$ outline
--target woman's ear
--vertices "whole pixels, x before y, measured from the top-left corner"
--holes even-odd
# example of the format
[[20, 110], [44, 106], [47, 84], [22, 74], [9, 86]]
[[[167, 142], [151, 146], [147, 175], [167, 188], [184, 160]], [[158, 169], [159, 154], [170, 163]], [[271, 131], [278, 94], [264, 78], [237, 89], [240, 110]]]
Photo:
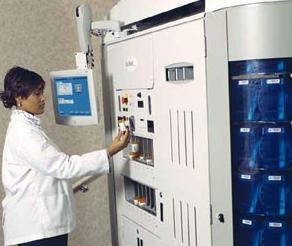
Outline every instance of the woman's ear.
[[16, 101], [16, 105], [18, 108], [22, 107], [22, 97], [18, 96], [20, 97], [16, 97], [15, 99]]

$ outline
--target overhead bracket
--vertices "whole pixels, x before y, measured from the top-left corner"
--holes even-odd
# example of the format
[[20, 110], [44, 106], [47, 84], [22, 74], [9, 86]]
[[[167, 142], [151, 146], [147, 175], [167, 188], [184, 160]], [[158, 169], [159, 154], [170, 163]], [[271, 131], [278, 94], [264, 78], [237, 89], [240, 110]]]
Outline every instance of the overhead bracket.
[[121, 22], [117, 21], [109, 20], [105, 20], [103, 21], [96, 21], [91, 23], [91, 32], [94, 36], [98, 36], [99, 37], [104, 36], [108, 33], [113, 33], [120, 32], [121, 30]]
[[[76, 7], [76, 13], [75, 11], [77, 25], [77, 29], [80, 48], [82, 53], [86, 56], [86, 66], [91, 69], [94, 65], [93, 51], [91, 41], [91, 34], [100, 37], [104, 37], [108, 32], [114, 35], [120, 33], [121, 29], [121, 23], [117, 21], [107, 20], [92, 22], [92, 16], [90, 6], [86, 3]], [[75, 60], [79, 62], [79, 58], [83, 56], [79, 54]]]

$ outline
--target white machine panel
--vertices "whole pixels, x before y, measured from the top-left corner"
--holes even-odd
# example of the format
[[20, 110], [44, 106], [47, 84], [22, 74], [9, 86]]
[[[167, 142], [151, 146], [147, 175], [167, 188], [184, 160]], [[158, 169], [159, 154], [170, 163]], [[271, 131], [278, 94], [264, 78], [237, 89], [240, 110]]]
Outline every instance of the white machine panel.
[[144, 36], [140, 37], [108, 46], [108, 61], [111, 65], [109, 68], [110, 71], [109, 76], [111, 77], [115, 89], [133, 89], [138, 88], [142, 89], [153, 88], [153, 62], [152, 45], [152, 41], [151, 36]]
[[[207, 14], [205, 21], [207, 38], [206, 42], [208, 54], [206, 60], [208, 81], [207, 79], [208, 111], [209, 159], [210, 171], [210, 183], [212, 211], [212, 234], [213, 246], [228, 246], [233, 245], [233, 229], [231, 179], [231, 170], [230, 165], [231, 161], [230, 150], [230, 123], [228, 79], [228, 55], [226, 11], [218, 11], [217, 13]], [[218, 214], [224, 215], [224, 221], [219, 221]]]
[[[167, 18], [152, 23], [136, 32], [114, 37], [104, 44], [108, 84], [111, 89], [113, 133], [127, 125], [132, 133], [131, 141], [128, 147], [113, 157], [116, 216], [119, 246], [209, 246], [256, 245], [264, 241], [263, 236], [270, 235], [267, 228], [257, 227], [247, 231], [240, 229], [235, 198], [242, 196], [257, 193], [248, 191], [246, 187], [235, 193], [238, 188], [234, 175], [238, 170], [234, 168], [234, 149], [241, 153], [243, 148], [234, 144], [233, 128], [239, 124], [258, 124], [253, 122], [232, 121], [233, 106], [241, 106], [249, 100], [259, 108], [252, 107], [256, 113], [260, 112], [260, 100], [255, 100], [260, 94], [251, 95], [249, 91], [239, 90], [232, 94], [236, 87], [232, 81], [246, 76], [245, 70], [249, 70], [248, 78], [257, 79], [268, 75], [264, 73], [252, 74], [253, 69], [262, 69], [249, 59], [267, 59], [263, 64], [276, 64], [272, 59], [282, 57], [287, 65], [283, 79], [289, 81], [286, 88], [290, 86], [292, 62], [286, 62], [292, 58], [291, 42], [292, 38], [289, 25], [292, 21], [291, 16], [291, 1], [266, 0], [206, 0], [206, 11], [176, 19]], [[122, 0], [111, 10], [111, 19], [132, 23], [196, 1], [144, 1]], [[284, 238], [279, 231], [272, 235], [275, 241], [274, 245], [290, 245], [288, 236]], [[271, 90], [276, 105], [282, 110], [282, 105], [276, 100], [281, 93]], [[285, 63], [277, 63], [277, 70], [283, 69]], [[230, 95], [243, 95], [244, 102], [235, 96]], [[257, 209], [252, 197], [252, 209]], [[289, 227], [284, 235], [291, 234]], [[266, 235], [261, 234], [261, 230], [266, 230]], [[286, 97], [279, 96], [284, 103]], [[264, 84], [256, 81], [257, 86]], [[269, 104], [273, 97], [268, 97]], [[272, 76], [283, 76], [279, 73]]]
[[123, 229], [122, 234], [121, 246], [158, 246], [162, 245], [160, 239], [156, 236], [142, 227], [130, 220], [126, 217], [123, 217], [122, 220]]
[[[291, 45], [292, 41], [291, 26], [292, 21], [291, 8], [291, 2], [285, 2], [287, 3], [246, 6], [239, 7], [228, 10], [227, 14], [228, 24], [229, 59], [232, 61], [241, 60], [281, 57], [292, 57], [292, 52]], [[238, 30], [240, 26], [241, 31]]]
[[[167, 11], [172, 9], [177, 8], [190, 3], [199, 1], [191, 0], [167, 0], [169, 1], [161, 0], [154, 1], [140, 0], [138, 5], [136, 0], [123, 0], [118, 2], [118, 4], [111, 10], [110, 15], [110, 19], [115, 20], [123, 21], [125, 25], [156, 15]], [[135, 11], [129, 11], [129, 9], [133, 9], [134, 7]]]
[[[121, 0], [113, 7], [110, 13], [110, 20], [118, 20], [124, 22], [125, 25], [139, 21], [165, 12], [191, 3], [197, 2], [200, 0], [168, 0], [167, 2], [162, 0], [157, 1], [151, 0], [153, 1], [140, 0], [138, 5], [135, 0]], [[205, 12], [210, 12], [229, 7], [250, 4], [268, 2], [279, 2], [284, 0], [223, 0], [205, 0]], [[134, 7], [135, 11], [128, 11]]]
[[259, 3], [268, 2], [279, 2], [284, 0], [223, 0], [225, 1], [219, 0], [206, 0], [206, 12], [210, 12], [225, 8], [230, 7], [242, 5]]
[[[113, 119], [117, 127], [122, 122], [129, 126], [133, 134], [129, 147], [114, 157], [115, 167], [115, 179], [118, 228], [123, 228], [124, 216], [131, 219], [140, 226], [150, 231], [155, 235], [161, 235], [163, 245], [171, 246], [182, 245], [211, 245], [210, 203], [209, 196], [209, 186], [206, 89], [205, 76], [205, 50], [204, 19], [195, 19], [160, 31], [110, 44], [106, 46], [108, 66], [108, 77], [113, 84], [113, 90], [115, 115]], [[132, 66], [139, 65], [130, 71], [124, 65], [128, 57], [135, 57], [138, 62], [128, 63]], [[135, 198], [143, 196], [149, 202], [144, 205], [136, 205]], [[139, 156], [134, 156], [133, 147], [135, 141], [139, 143]], [[153, 237], [153, 241], [151, 245], [157, 245]], [[119, 233], [119, 241], [123, 240]]]
[[[165, 245], [197, 245], [211, 245], [210, 210], [209, 191], [207, 116], [205, 70], [205, 54], [204, 19], [199, 19], [191, 22], [175, 26], [153, 34], [155, 87], [155, 101], [160, 102], [156, 106], [157, 115], [156, 124], [156, 144], [159, 148], [154, 148], [155, 156], [158, 165], [155, 170], [159, 189], [162, 195], [159, 199], [164, 208], [164, 221], [161, 225], [161, 237]], [[194, 238], [194, 231], [198, 234]], [[192, 75], [185, 75], [191, 73]]]
[[[121, 225], [121, 219], [124, 215], [135, 221], [136, 224], [153, 232], [157, 231], [158, 225], [158, 221], [157, 217], [159, 212], [156, 207], [156, 202], [157, 193], [156, 180], [154, 176], [155, 157], [153, 154], [153, 149], [155, 128], [154, 124], [153, 93], [153, 89], [119, 89], [114, 92], [115, 112], [114, 121], [118, 127], [121, 122], [130, 128], [133, 135], [130, 145], [115, 157], [114, 161], [120, 163], [115, 168], [115, 179], [117, 190], [117, 194], [116, 198], [117, 202], [118, 225]], [[135, 199], [142, 196], [148, 199], [146, 205], [139, 205]], [[140, 147], [135, 151], [139, 153], [139, 157], [134, 155], [133, 148], [135, 145]], [[135, 86], [142, 86], [138, 82]], [[137, 75], [141, 76], [141, 70]], [[137, 144], [132, 143], [137, 141]], [[132, 242], [132, 239], [127, 239]], [[137, 244], [136, 238], [135, 243]]]

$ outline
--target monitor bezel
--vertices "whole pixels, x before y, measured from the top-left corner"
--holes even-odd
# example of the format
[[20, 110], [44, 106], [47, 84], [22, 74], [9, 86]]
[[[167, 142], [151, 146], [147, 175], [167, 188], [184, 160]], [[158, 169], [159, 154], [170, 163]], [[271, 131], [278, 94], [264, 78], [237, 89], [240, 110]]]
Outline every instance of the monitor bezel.
[[[75, 70], [70, 70], [54, 71], [50, 72], [51, 86], [53, 101], [54, 111], [56, 123], [63, 125], [80, 126], [93, 125], [98, 124], [98, 110], [97, 103], [98, 101], [96, 97], [95, 91], [95, 86], [93, 73], [92, 69], [77, 69]], [[82, 76], [86, 76], [88, 84], [88, 90], [91, 112], [91, 116], [81, 116], [77, 115], [67, 116], [60, 116], [58, 113], [58, 107], [56, 91], [55, 82], [55, 78], [70, 77], [79, 77]]]

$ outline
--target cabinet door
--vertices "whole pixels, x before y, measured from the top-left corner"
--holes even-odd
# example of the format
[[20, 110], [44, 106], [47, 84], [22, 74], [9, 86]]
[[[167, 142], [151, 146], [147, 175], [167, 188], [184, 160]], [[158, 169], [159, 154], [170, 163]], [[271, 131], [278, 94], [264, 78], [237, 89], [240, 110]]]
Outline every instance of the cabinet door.
[[205, 67], [205, 52], [204, 23], [203, 19], [198, 19], [165, 29], [153, 34], [155, 93], [155, 101], [159, 102], [156, 106], [156, 146], [154, 150], [157, 164], [155, 169], [158, 189], [162, 193], [159, 201], [163, 207], [163, 219], [160, 234], [164, 246], [193, 246], [198, 245], [211, 246], [211, 238], [209, 184], [208, 143], [207, 120], [207, 109]]
[[153, 87], [153, 62], [152, 39], [150, 34], [145, 36], [139, 37], [108, 45], [107, 48], [108, 69], [110, 78], [113, 81], [114, 89], [134, 89], [138, 88], [143, 89], [148, 89]]
[[228, 55], [227, 44], [226, 15], [225, 11], [219, 11], [206, 16], [205, 22], [206, 26], [207, 45], [208, 55], [206, 60], [208, 84], [208, 123], [209, 145], [209, 156], [210, 178], [211, 193], [210, 194], [213, 215], [212, 224], [212, 246], [233, 246], [233, 225], [232, 212], [231, 169], [230, 134], [229, 100], [228, 73]]
[[144, 229], [137, 224], [125, 217], [123, 217], [122, 220], [122, 234], [121, 238], [122, 238], [121, 242], [121, 246], [160, 246], [161, 242], [159, 238], [155, 235]]

